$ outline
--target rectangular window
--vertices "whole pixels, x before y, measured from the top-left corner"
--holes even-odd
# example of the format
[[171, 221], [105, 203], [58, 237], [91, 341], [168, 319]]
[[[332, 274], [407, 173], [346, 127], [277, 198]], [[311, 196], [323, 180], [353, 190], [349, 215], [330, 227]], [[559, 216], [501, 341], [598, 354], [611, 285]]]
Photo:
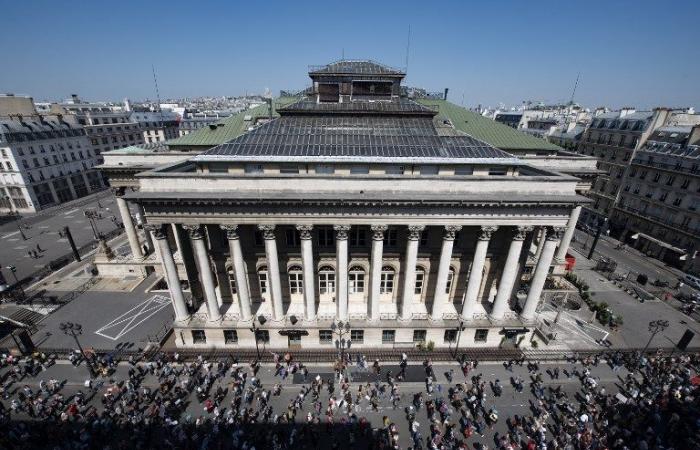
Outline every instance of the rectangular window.
[[368, 174], [369, 172], [369, 167], [367, 166], [352, 166], [350, 172], [352, 174]]
[[262, 246], [264, 245], [264, 241], [262, 233], [260, 230], [255, 230], [254, 235], [254, 240], [255, 246]]
[[386, 271], [382, 270], [380, 280], [380, 294], [389, 294], [393, 293], [394, 281], [394, 271]]
[[421, 175], [437, 175], [438, 173], [438, 166], [434, 165], [427, 165], [423, 166], [420, 166], [419, 170]]
[[289, 247], [296, 247], [299, 245], [298, 242], [298, 234], [296, 230], [294, 229], [286, 229], [285, 231], [286, 241], [286, 245]]
[[425, 330], [414, 330], [413, 335], [413, 342], [416, 343], [425, 343], [426, 341], [427, 331]]
[[319, 247], [328, 247], [333, 246], [334, 242], [333, 229], [328, 227], [320, 227], [317, 231], [317, 239]]
[[296, 166], [282, 166], [280, 169], [280, 173], [283, 174], [298, 174], [300, 169]]
[[445, 290], [445, 294], [450, 294], [453, 281], [455, 274], [451, 267], [448, 272], [446, 285]]
[[206, 342], [206, 335], [204, 330], [192, 330], [192, 334], [193, 344], [205, 344]]
[[263, 166], [260, 164], [246, 164], [244, 169], [245, 173], [262, 173], [263, 171]]
[[502, 176], [507, 175], [507, 170], [506, 168], [498, 167], [493, 167], [489, 168], [489, 175]]
[[290, 294], [303, 294], [303, 272], [299, 270], [298, 265], [297, 268], [289, 272], [289, 282]]
[[385, 231], [384, 236], [384, 245], [390, 247], [395, 247], [397, 244], [397, 230], [394, 228], [390, 228]]
[[458, 330], [456, 329], [449, 329], [444, 331], [444, 342], [447, 343], [454, 343], [456, 342]]
[[416, 277], [414, 293], [417, 294], [422, 294], [424, 286], [425, 276], [425, 272], [422, 270], [416, 270], [415, 275]]
[[224, 336], [225, 344], [237, 344], [238, 342], [237, 330], [224, 330]]
[[476, 329], [475, 334], [475, 339], [474, 337], [475, 342], [486, 342], [488, 334], [489, 329]]
[[394, 343], [395, 341], [395, 330], [382, 330], [382, 343], [385, 344], [390, 343]]
[[457, 166], [455, 169], [455, 175], [473, 175], [473, 167], [471, 166]]
[[366, 229], [358, 227], [353, 227], [350, 232], [350, 245], [355, 247], [360, 246], [366, 246]]
[[333, 174], [334, 172], [334, 166], [330, 165], [316, 165], [315, 169], [315, 173], [318, 174]]
[[420, 240], [419, 245], [420, 247], [424, 247], [428, 245], [428, 234], [427, 230], [423, 230], [425, 231], [421, 232]]
[[333, 336], [332, 330], [319, 330], [319, 340], [320, 344], [332, 344]]
[[259, 281], [259, 285], [261, 294], [264, 294], [268, 292], [268, 275], [266, 270], [262, 270], [258, 272]]
[[256, 341], [259, 343], [269, 343], [270, 339], [269, 332], [268, 330], [257, 330], [256, 337]]
[[350, 334], [350, 338], [353, 344], [363, 344], [364, 342], [364, 330], [351, 330]]
[[386, 175], [387, 174], [398, 175], [403, 175], [405, 171], [405, 166], [387, 166], [385, 170]]
[[348, 276], [348, 289], [350, 294], [359, 293], [363, 293], [365, 281], [364, 280], [364, 270], [360, 267], [354, 267], [350, 269]]

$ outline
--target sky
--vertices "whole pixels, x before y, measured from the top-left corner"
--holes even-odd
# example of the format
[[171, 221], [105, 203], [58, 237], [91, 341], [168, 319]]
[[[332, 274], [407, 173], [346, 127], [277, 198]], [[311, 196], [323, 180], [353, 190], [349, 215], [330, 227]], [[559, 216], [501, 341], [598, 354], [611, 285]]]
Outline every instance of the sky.
[[156, 98], [152, 70], [156, 70], [161, 99], [201, 96], [226, 96], [301, 89], [309, 85], [308, 67], [342, 59], [371, 59], [396, 67], [405, 67], [408, 47], [407, 84], [438, 92], [449, 87], [449, 100], [470, 107], [478, 105], [518, 105], [525, 101], [564, 102], [570, 100], [577, 75], [581, 74], [574, 100], [588, 107], [700, 107], [700, 52], [697, 19], [700, 15], [700, 0], [514, 1], [505, 0], [459, 1], [273, 1], [156, 1], [0, 0], [0, 36], [2, 59], [0, 63], [0, 92], [31, 95], [38, 101], [61, 100], [75, 93], [88, 101]]

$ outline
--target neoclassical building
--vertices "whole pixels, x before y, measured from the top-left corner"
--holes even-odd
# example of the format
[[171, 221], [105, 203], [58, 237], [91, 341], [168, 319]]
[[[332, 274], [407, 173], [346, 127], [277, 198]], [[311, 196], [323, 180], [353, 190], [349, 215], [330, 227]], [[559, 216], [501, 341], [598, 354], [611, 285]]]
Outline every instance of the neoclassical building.
[[[195, 156], [138, 173], [117, 196], [131, 246], [133, 265], [162, 274], [173, 301], [175, 344], [184, 347], [255, 347], [255, 339], [269, 348], [334, 348], [333, 323], [351, 324], [347, 334], [352, 348], [398, 347], [431, 341], [437, 346], [495, 346], [529, 337], [537, 323], [540, 298], [547, 277], [563, 263], [582, 204], [588, 201], [576, 192], [580, 178], [538, 167], [456, 129], [449, 121], [436, 120], [436, 110], [399, 95], [404, 72], [370, 61], [342, 61], [311, 69], [312, 94], [277, 110], [279, 117]], [[145, 247], [129, 211], [129, 205], [142, 216]]]

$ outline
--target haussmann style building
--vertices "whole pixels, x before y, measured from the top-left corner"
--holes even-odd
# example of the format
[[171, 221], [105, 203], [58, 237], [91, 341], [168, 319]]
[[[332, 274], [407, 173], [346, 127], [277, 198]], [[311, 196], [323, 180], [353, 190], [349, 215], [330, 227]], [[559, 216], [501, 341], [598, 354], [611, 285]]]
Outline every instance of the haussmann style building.
[[[258, 330], [257, 341], [268, 348], [333, 348], [333, 323], [349, 324], [348, 338], [352, 348], [387, 348], [432, 341], [436, 347], [473, 346], [495, 346], [528, 338], [536, 327], [542, 290], [550, 273], [560, 273], [581, 207], [589, 201], [579, 193], [581, 178], [538, 166], [463, 132], [450, 120], [438, 120], [438, 110], [399, 95], [404, 72], [370, 61], [341, 61], [310, 70], [313, 87], [308, 96], [276, 108], [275, 117], [226, 142], [193, 155], [125, 177], [122, 184], [111, 176], [133, 252], [129, 266], [162, 273], [174, 306], [174, 341], [178, 347], [255, 347], [254, 323]], [[152, 253], [142, 251], [136, 227], [129, 216], [129, 205], [144, 216], [146, 246]], [[536, 256], [525, 279], [529, 290], [519, 296], [526, 260]]]

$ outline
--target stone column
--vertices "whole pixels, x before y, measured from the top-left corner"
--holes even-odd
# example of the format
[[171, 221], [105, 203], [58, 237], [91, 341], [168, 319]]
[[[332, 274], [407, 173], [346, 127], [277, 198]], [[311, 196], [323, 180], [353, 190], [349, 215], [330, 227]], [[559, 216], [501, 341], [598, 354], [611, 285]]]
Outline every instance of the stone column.
[[243, 257], [237, 225], [221, 225], [221, 228], [226, 232], [233, 268], [237, 295], [239, 304], [241, 319], [248, 320], [252, 317], [250, 293], [245, 262]]
[[[91, 185], [90, 184], [89, 178], [88, 178], [86, 173], [85, 172], [81, 172], [81, 175], [85, 184], [87, 192], [89, 193], [93, 192], [93, 189]], [[151, 251], [153, 251], [153, 249], [151, 246]]]
[[139, 204], [138, 207], [138, 213], [141, 219], [142, 226], [144, 231], [145, 238], [148, 249], [151, 253], [155, 251], [153, 240], [151, 234], [147, 229], [146, 224], [146, 215], [143, 206]]
[[218, 321], [222, 318], [215, 290], [215, 285], [212, 274], [210, 262], [204, 241], [204, 236], [200, 225], [182, 225], [189, 233], [190, 239], [193, 245], [201, 282], [207, 306], [209, 321]]
[[147, 232], [153, 232], [158, 243], [161, 260], [163, 268], [166, 278], [175, 314], [175, 320], [180, 321], [188, 319], [190, 315], [187, 308], [176, 265], [164, 231], [163, 226], [146, 225]]
[[348, 316], [348, 233], [350, 230], [350, 226], [344, 225], [334, 225], [336, 245], [336, 288], [337, 316], [339, 320], [347, 321]]
[[57, 204], [60, 204], [61, 202], [57, 195], [57, 193], [54, 186], [52, 181], [49, 181], [47, 184], [51, 193], [52, 199], [53, 197], [53, 202]]
[[451, 260], [455, 237], [457, 232], [461, 230], [462, 226], [446, 226], [444, 231], [436, 282], [435, 287], [432, 312], [433, 319], [440, 319], [443, 312], [445, 304], [449, 301], [449, 295], [446, 291], [447, 285], [447, 281]]
[[125, 189], [121, 188], [115, 191], [116, 200], [117, 204], [127, 236], [132, 254], [134, 259], [143, 259], [144, 255], [138, 239], [137, 233], [126, 201], [123, 197]]
[[177, 224], [172, 224], [173, 237], [174, 237], [176, 245], [176, 247], [180, 256], [180, 258], [183, 258], [183, 254], [181, 238], [179, 232]]
[[404, 266], [404, 274], [403, 293], [401, 313], [401, 319], [406, 320], [411, 319], [411, 308], [415, 292], [416, 268], [418, 248], [421, 234], [425, 227], [422, 225], [412, 225], [408, 227], [408, 236]]
[[489, 241], [492, 234], [499, 228], [495, 226], [482, 226], [480, 232], [476, 246], [472, 263], [462, 311], [462, 316], [465, 320], [469, 320], [473, 319], [473, 315], [477, 304], [478, 296], [483, 276], [483, 272]]
[[556, 253], [555, 258], [557, 262], [564, 262], [567, 254], [570, 243], [574, 234], [576, 225], [581, 211], [581, 206], [576, 206], [572, 211], [567, 223], [566, 228]]
[[70, 175], [65, 178], [73, 200], [78, 198], [77, 193], [73, 185], [72, 180]]
[[371, 225], [372, 237], [371, 256], [369, 302], [369, 316], [371, 320], [380, 320], [380, 292], [384, 233], [389, 228], [385, 225]]
[[533, 277], [530, 283], [530, 289], [525, 304], [521, 313], [522, 320], [526, 321], [530, 321], [534, 319], [535, 314], [546, 279], [547, 278], [557, 244], [563, 233], [564, 228], [554, 228], [553, 232], [550, 232], [545, 241], [542, 252], [538, 260]]
[[540, 227], [540, 229], [538, 233], [537, 234], [537, 246], [536, 251], [534, 257], [534, 261], [538, 261], [541, 255], [544, 245], [546, 241], [547, 232], [547, 228], [545, 227]]
[[533, 227], [527, 227], [519, 226], [511, 242], [501, 277], [499, 283], [497, 293], [490, 316], [492, 319], [499, 320], [503, 319], [505, 313], [509, 308], [509, 304], [518, 271], [520, 255], [527, 232], [531, 231]]
[[310, 321], [315, 320], [316, 316], [315, 297], [315, 275], [312, 245], [312, 231], [313, 227], [310, 225], [299, 225], [296, 227], [300, 234], [303, 277], [303, 288], [305, 303], [305, 318]]
[[275, 237], [275, 225], [257, 225], [263, 235], [266, 255], [271, 295], [273, 316], [275, 320], [282, 320], [284, 316], [279, 265], [277, 249]]

